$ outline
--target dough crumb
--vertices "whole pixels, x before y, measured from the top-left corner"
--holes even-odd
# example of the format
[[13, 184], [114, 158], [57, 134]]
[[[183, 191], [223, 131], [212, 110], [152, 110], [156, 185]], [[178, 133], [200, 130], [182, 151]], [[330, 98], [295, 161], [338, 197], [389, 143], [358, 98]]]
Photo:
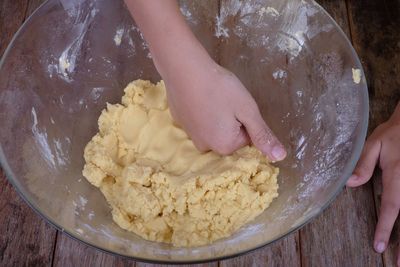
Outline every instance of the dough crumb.
[[119, 29], [118, 28], [114, 37], [114, 41], [116, 45], [116, 46], [120, 46], [120, 45], [122, 41], [122, 37], [124, 33], [124, 29], [122, 28]]
[[248, 146], [241, 149], [229, 156], [220, 156], [212, 152], [200, 153], [184, 131], [174, 123], [167, 106], [165, 85], [163, 81], [156, 84], [142, 80], [136, 80], [128, 85], [122, 98], [122, 104], [108, 105], [98, 120], [99, 131], [87, 145], [84, 152], [85, 164], [83, 174], [89, 182], [101, 190], [111, 207], [113, 219], [120, 227], [136, 234], [147, 240], [169, 243], [179, 247], [200, 246], [231, 235], [241, 227], [263, 212], [278, 195], [277, 177], [279, 169], [269, 164], [266, 158], [256, 148]]
[[352, 74], [353, 82], [357, 84], [359, 84], [361, 81], [361, 71], [360, 69], [356, 69], [352, 68]]
[[278, 69], [274, 71], [272, 75], [275, 80], [280, 79], [286, 79], [287, 77], [287, 72], [281, 69]]

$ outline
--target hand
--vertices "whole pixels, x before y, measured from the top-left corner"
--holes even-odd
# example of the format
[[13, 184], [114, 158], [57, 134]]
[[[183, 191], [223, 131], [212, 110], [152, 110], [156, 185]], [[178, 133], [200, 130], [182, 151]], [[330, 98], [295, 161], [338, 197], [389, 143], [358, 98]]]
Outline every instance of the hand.
[[176, 0], [125, 0], [126, 4], [144, 35], [147, 41], [156, 67], [166, 83], [169, 103], [172, 115], [175, 119], [186, 131], [193, 141], [197, 148], [203, 151], [212, 150], [221, 154], [229, 154], [251, 142], [261, 151], [273, 161], [285, 159], [286, 151], [265, 123], [254, 100], [238, 78], [215, 63], [187, 25]]
[[[400, 105], [395, 112], [391, 119], [377, 127], [366, 142], [360, 159], [353, 174], [347, 183], [348, 187], [357, 187], [367, 182], [372, 176], [375, 166], [379, 162], [382, 171], [382, 177], [383, 189], [381, 205], [378, 222], [375, 233], [374, 244], [375, 249], [378, 253], [382, 253], [387, 247], [392, 230], [400, 209]], [[398, 254], [398, 266], [400, 266], [400, 248]]]
[[223, 155], [229, 154], [251, 142], [261, 151], [273, 161], [278, 161], [285, 158], [287, 152], [266, 124], [262, 117], [255, 101], [237, 77], [211, 60], [204, 63], [199, 63], [191, 69], [187, 68], [185, 72], [178, 75], [174, 71], [174, 77], [164, 77], [167, 86], [168, 100], [172, 116], [185, 130], [192, 139], [197, 148], [202, 151], [212, 150]]

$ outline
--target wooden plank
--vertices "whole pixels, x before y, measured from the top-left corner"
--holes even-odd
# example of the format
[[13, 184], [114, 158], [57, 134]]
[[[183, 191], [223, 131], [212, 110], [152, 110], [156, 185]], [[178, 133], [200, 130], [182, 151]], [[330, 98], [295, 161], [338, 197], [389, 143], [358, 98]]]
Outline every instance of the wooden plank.
[[[72, 239], [65, 234], [59, 233], [56, 248], [54, 260], [54, 266], [61, 266], [59, 267], [68, 266], [106, 266], [129, 267], [142, 267], [175, 266], [177, 265], [164, 265], [152, 264], [137, 262], [127, 259], [102, 252], [94, 248], [88, 246], [82, 243]], [[213, 263], [192, 265], [189, 266], [200, 267], [218, 267], [218, 262]], [[190, 265], [178, 265], [184, 267]]]
[[72, 239], [65, 234], [59, 233], [58, 235], [56, 249], [54, 259], [54, 266], [58, 266], [62, 267], [67, 266], [104, 266], [127, 267], [134, 267], [136, 262], [127, 259], [109, 254], [88, 246], [78, 241]]
[[221, 267], [226, 267], [257, 266], [269, 266], [273, 267], [286, 266], [294, 267], [297, 266], [301, 266], [300, 257], [300, 246], [297, 232], [271, 245], [255, 251], [255, 252], [250, 253], [243, 256], [219, 262]]
[[[400, 8], [399, 1], [395, 0], [387, 0], [383, 1], [373, 0], [354, 0], [348, 2], [349, 15], [354, 45], [364, 64], [371, 97], [370, 131], [389, 118], [400, 98], [400, 80], [399, 76], [400, 70]], [[392, 234], [391, 241], [387, 250], [383, 255], [385, 266], [396, 266], [400, 236], [399, 222], [397, 221]], [[382, 193], [381, 178], [381, 171], [376, 171], [374, 175], [374, 189], [376, 208], [379, 215], [380, 198]]]
[[14, 0], [4, 0], [0, 2], [0, 56], [2, 56], [13, 36], [20, 26], [24, 20], [26, 15], [28, 4], [28, 0], [12, 1]]
[[346, 4], [345, 0], [334, 1], [330, 0], [317, 0], [317, 1], [331, 16], [337, 23], [348, 37], [350, 37], [351, 36], [349, 24], [348, 25], [348, 20]]
[[386, 1], [372, 0], [365, 1], [359, 0], [349, 1], [350, 24], [352, 31], [354, 45], [363, 63], [364, 68], [369, 87], [370, 99], [370, 131], [377, 126], [388, 119], [394, 108], [400, 99], [400, 80], [399, 76], [400, 68], [400, 9], [398, 0], [384, 0]]
[[185, 265], [165, 265], [155, 264], [141, 263], [137, 262], [136, 265], [136, 267], [218, 267], [218, 262], [209, 263], [205, 264], [201, 264]]
[[[386, 266], [398, 266], [396, 265], [400, 252], [400, 223], [399, 218], [394, 226], [388, 247], [386, 251], [383, 255], [383, 259]], [[382, 190], [382, 181], [381, 183], [382, 172], [378, 169], [374, 174], [373, 178], [375, 199], [377, 214], [379, 214], [381, 200]], [[372, 242], [371, 245], [372, 247]]]
[[0, 169], [0, 261], [0, 266], [48, 266], [51, 264], [54, 245], [55, 240], [56, 230], [39, 217], [31, 208], [27, 206], [4, 176], [3, 171]]
[[28, 16], [34, 12], [40, 5], [46, 1], [47, 0], [29, 0], [29, 2], [27, 10], [27, 16], [26, 18], [28, 18]]
[[[378, 254], [374, 253], [371, 243], [372, 241], [376, 216], [374, 208], [373, 194], [371, 184], [367, 184], [359, 189], [353, 190], [345, 189], [328, 209], [314, 221], [303, 228], [300, 232], [302, 261], [302, 265], [307, 266], [382, 266], [382, 259]], [[318, 2], [329, 12], [342, 28], [347, 35], [350, 36], [350, 30], [347, 18], [347, 14], [345, 1], [339, 1], [319, 0]]]
[[300, 233], [301, 242], [302, 266], [382, 266], [382, 259], [379, 255], [375, 253], [371, 245], [374, 231], [374, 225], [375, 213], [371, 189], [371, 185], [369, 184], [358, 189], [346, 189], [341, 194], [327, 210], [313, 221], [302, 229]]
[[[56, 230], [39, 217], [18, 195], [15, 190], [6, 179], [4, 174], [0, 167], [0, 233], [0, 266], [51, 266], [52, 258], [55, 242]], [[12, 1], [14, 0], [5, 0], [0, 3], [0, 55], [3, 55], [6, 48], [15, 33], [22, 24], [28, 13], [28, 0]]]

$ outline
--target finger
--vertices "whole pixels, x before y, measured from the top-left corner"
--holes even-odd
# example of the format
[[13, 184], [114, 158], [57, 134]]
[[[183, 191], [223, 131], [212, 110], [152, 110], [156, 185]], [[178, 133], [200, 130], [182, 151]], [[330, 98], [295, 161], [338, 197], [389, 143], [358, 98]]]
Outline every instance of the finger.
[[272, 132], [263, 119], [257, 107], [253, 110], [249, 111], [241, 111], [237, 116], [240, 122], [244, 125], [252, 143], [264, 154], [269, 157], [273, 161], [279, 161], [284, 159], [287, 154], [285, 149], [279, 141]]
[[[400, 177], [394, 177], [392, 176], [396, 174], [392, 171], [390, 172], [384, 171], [383, 175], [384, 185], [382, 195], [382, 199], [378, 222], [375, 233], [374, 244], [375, 250], [380, 253], [382, 253], [386, 249], [394, 224], [399, 213], [400, 203], [400, 198], [398, 192], [400, 185]], [[391, 182], [385, 185], [385, 180]], [[387, 175], [391, 175], [392, 177], [387, 177]]]
[[245, 129], [239, 125], [237, 129], [237, 133], [234, 134], [232, 139], [226, 138], [224, 140], [228, 142], [217, 142], [219, 143], [211, 147], [211, 149], [221, 155], [230, 155], [236, 151], [237, 150], [249, 144], [249, 138]]
[[249, 137], [244, 127], [241, 127], [238, 135], [235, 141], [234, 151], [235, 151], [249, 144], [250, 142]]
[[356, 187], [366, 183], [372, 176], [374, 170], [376, 165], [379, 158], [381, 147], [381, 142], [377, 139], [373, 138], [369, 138], [366, 142], [363, 149], [361, 156], [352, 175], [347, 182], [347, 186], [352, 187]]
[[397, 256], [397, 267], [400, 267], [400, 244], [399, 244]]
[[210, 147], [203, 143], [203, 142], [195, 140], [192, 140], [194, 145], [198, 151], [199, 151], [203, 153], [207, 152], [211, 150]]

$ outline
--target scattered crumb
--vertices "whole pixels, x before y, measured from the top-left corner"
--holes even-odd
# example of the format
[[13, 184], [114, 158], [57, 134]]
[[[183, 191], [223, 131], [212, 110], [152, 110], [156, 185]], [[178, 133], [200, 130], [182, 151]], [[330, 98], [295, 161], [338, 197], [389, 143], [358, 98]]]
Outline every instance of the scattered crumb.
[[215, 36], [219, 38], [222, 37], [229, 38], [229, 29], [224, 26], [223, 23], [223, 19], [219, 16], [217, 16], [216, 19], [216, 25], [215, 32]]
[[274, 79], [283, 79], [287, 78], [287, 72], [281, 69], [277, 69], [272, 75]]
[[117, 46], [119, 46], [120, 45], [122, 41], [122, 37], [124, 33], [124, 29], [122, 28], [119, 29], [118, 28], [114, 37], [114, 41]]
[[81, 196], [79, 196], [80, 203], [82, 207], [86, 205], [88, 201], [87, 199]]
[[88, 215], [89, 220], [92, 220], [95, 215], [93, 211], [91, 211]]
[[359, 84], [361, 81], [361, 71], [360, 69], [356, 69], [352, 68], [352, 76], [354, 83]]

